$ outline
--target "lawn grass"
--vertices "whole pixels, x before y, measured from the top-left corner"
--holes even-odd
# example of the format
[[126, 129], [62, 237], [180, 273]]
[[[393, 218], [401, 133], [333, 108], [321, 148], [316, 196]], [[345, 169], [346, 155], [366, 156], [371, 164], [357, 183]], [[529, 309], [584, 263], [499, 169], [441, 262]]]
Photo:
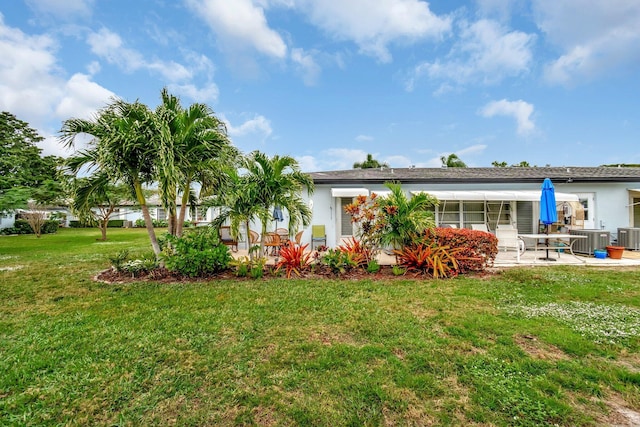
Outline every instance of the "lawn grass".
[[97, 241], [99, 230], [62, 229], [57, 235], [0, 237], [0, 425], [479, 425], [566, 426], [619, 424], [640, 411], [640, 271], [581, 267], [517, 268], [487, 277], [463, 277], [450, 280], [288, 280], [283, 278], [252, 281], [223, 280], [167, 284], [148, 282], [106, 284], [93, 281], [92, 276], [109, 266], [108, 257], [125, 248], [138, 255], [151, 252], [144, 229], [110, 229], [108, 242]]

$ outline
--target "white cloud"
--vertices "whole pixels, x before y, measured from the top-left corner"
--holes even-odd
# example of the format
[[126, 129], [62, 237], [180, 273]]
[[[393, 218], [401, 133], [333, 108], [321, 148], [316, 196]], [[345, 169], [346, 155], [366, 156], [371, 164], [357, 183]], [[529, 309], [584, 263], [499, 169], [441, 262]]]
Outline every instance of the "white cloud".
[[298, 48], [291, 49], [291, 60], [292, 60], [303, 77], [303, 82], [308, 86], [312, 86], [317, 83], [321, 70], [320, 66], [317, 63], [311, 53], [306, 52], [302, 49]]
[[26, 0], [27, 5], [35, 12], [49, 14], [54, 16], [59, 19], [70, 19], [78, 16], [83, 17], [90, 16], [95, 0]]
[[369, 142], [374, 140], [374, 138], [370, 136], [366, 135], [358, 135], [355, 139], [356, 141], [361, 142]]
[[241, 137], [257, 135], [264, 140], [272, 134], [271, 122], [268, 119], [261, 115], [257, 115], [238, 126], [234, 126], [224, 117], [221, 119], [226, 123], [228, 134], [233, 137]]
[[218, 86], [214, 83], [211, 82], [201, 87], [197, 87], [193, 84], [172, 84], [168, 85], [169, 91], [178, 95], [183, 95], [196, 102], [205, 103], [216, 102], [218, 98], [219, 94]]
[[40, 35], [28, 35], [19, 30], [6, 26], [0, 13], [0, 110], [9, 111], [38, 131], [46, 140], [40, 144], [44, 154], [64, 155], [54, 135], [60, 127], [60, 121], [72, 117], [87, 117], [94, 111], [104, 105], [113, 93], [91, 80], [89, 75], [77, 73], [67, 80], [56, 62], [57, 44], [52, 37]]
[[358, 45], [362, 53], [376, 57], [380, 62], [388, 62], [392, 59], [388, 48], [389, 44], [397, 42], [410, 42], [428, 38], [439, 39], [451, 29], [451, 17], [439, 17], [430, 10], [427, 2], [416, 0], [378, 0], [374, 1], [366, 0], [300, 0], [296, 2], [308, 15], [312, 23], [336, 39], [351, 41]]
[[91, 33], [87, 38], [87, 43], [91, 46], [91, 51], [100, 57], [128, 72], [133, 72], [143, 68], [157, 73], [172, 82], [176, 82], [190, 79], [193, 75], [192, 71], [181, 64], [171, 61], [147, 60], [136, 50], [125, 47], [121, 37], [117, 34], [105, 28], [101, 28], [98, 32]]
[[640, 58], [640, 51], [637, 47], [640, 43], [640, 3], [636, 0], [590, 0], [586, 6], [582, 0], [567, 0], [560, 2], [552, 0], [534, 0], [533, 5], [537, 25], [545, 34], [549, 41], [564, 49], [564, 53], [548, 64], [545, 70], [545, 78], [552, 83], [566, 84], [575, 82], [576, 77], [584, 79], [592, 79], [619, 68], [637, 68]]
[[315, 157], [308, 155], [300, 156], [295, 157], [295, 158], [303, 172], [310, 172], [321, 171], [317, 164]]
[[425, 76], [431, 79], [444, 81], [443, 86], [438, 89], [438, 93], [443, 93], [453, 89], [450, 82], [460, 85], [476, 82], [487, 84], [498, 83], [507, 77], [517, 76], [528, 71], [533, 58], [532, 47], [536, 36], [519, 31], [510, 31], [495, 21], [483, 19], [471, 24], [463, 22], [460, 27], [460, 40], [455, 44], [445, 60], [437, 60], [433, 62], [425, 62], [415, 67], [404, 87], [409, 91], [413, 90], [417, 80]]
[[57, 75], [60, 71], [56, 62], [55, 54], [57, 47], [55, 40], [45, 35], [30, 36], [17, 29], [12, 28], [5, 25], [0, 13], [0, 108], [11, 112], [23, 120], [31, 122], [35, 126], [42, 124], [42, 119], [51, 112], [52, 107], [60, 96], [59, 83], [62, 79]]
[[250, 0], [186, 0], [188, 6], [201, 18], [205, 21], [221, 40], [220, 46], [229, 48], [232, 52], [235, 48], [250, 47], [267, 56], [283, 59], [287, 54], [287, 47], [282, 38], [278, 33], [269, 27], [264, 12], [267, 2], [254, 2]]
[[480, 115], [488, 118], [496, 116], [503, 116], [512, 117], [516, 120], [517, 126], [517, 133], [521, 135], [527, 135], [532, 133], [535, 129], [535, 125], [531, 118], [535, 107], [533, 105], [521, 100], [515, 101], [510, 101], [503, 99], [499, 101], [493, 101], [485, 105], [479, 112]]
[[95, 113], [97, 109], [104, 106], [110, 99], [116, 97], [114, 93], [94, 82], [90, 80], [88, 75], [77, 73], [66, 84], [64, 90], [64, 95], [56, 107], [56, 116], [63, 120], [72, 117], [88, 119]]

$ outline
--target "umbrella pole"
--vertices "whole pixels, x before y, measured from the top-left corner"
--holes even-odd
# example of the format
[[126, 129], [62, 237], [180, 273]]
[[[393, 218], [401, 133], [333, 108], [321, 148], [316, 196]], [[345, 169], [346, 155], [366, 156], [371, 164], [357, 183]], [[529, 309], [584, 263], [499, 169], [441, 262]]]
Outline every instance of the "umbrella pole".
[[[546, 257], [548, 261], [549, 259], [549, 243], [548, 245], [549, 240], [548, 237], [547, 237], [545, 244], [546, 244]], [[546, 224], [546, 232], [547, 236], [548, 236], [549, 233], [549, 224]]]

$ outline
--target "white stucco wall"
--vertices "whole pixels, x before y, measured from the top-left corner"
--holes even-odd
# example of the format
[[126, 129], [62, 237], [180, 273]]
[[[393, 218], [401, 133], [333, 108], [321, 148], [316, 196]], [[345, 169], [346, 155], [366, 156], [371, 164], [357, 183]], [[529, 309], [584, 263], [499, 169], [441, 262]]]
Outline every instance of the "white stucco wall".
[[[629, 189], [640, 189], [640, 182], [634, 183], [554, 183], [555, 191], [565, 193], [594, 193], [594, 203], [589, 212], [593, 220], [594, 228], [609, 231], [614, 240], [617, 236], [617, 229], [634, 226], [633, 221], [633, 212], [631, 206], [632, 194]], [[316, 186], [313, 196], [313, 217], [312, 224], [324, 224], [327, 232], [327, 245], [334, 248], [339, 242], [339, 227], [337, 211], [340, 199], [331, 196], [331, 188], [366, 188], [373, 192], [388, 191], [382, 184], [370, 185], [355, 184], [349, 185], [321, 184]], [[413, 191], [441, 191], [482, 190], [486, 191], [509, 190], [515, 191], [524, 190], [540, 190], [541, 184], [534, 183], [528, 184], [515, 183], [514, 184], [403, 184], [402, 188], [408, 194]], [[304, 242], [309, 243], [311, 239], [311, 228], [309, 227], [302, 238]], [[640, 223], [634, 225], [640, 228]]]

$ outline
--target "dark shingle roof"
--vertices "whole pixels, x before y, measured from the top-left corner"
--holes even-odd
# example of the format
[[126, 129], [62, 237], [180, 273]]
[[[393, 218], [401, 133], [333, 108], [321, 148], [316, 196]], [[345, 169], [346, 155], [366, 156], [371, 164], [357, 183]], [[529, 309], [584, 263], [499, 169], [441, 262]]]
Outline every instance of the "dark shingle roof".
[[402, 183], [517, 183], [540, 182], [548, 178], [555, 182], [640, 182], [640, 168], [626, 167], [570, 167], [499, 167], [477, 168], [396, 168], [356, 169], [337, 171], [316, 172], [310, 173], [315, 184], [376, 184], [391, 181], [398, 181]]

